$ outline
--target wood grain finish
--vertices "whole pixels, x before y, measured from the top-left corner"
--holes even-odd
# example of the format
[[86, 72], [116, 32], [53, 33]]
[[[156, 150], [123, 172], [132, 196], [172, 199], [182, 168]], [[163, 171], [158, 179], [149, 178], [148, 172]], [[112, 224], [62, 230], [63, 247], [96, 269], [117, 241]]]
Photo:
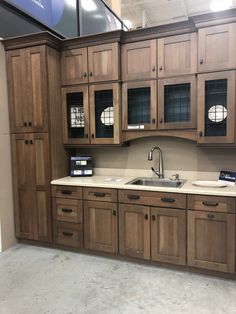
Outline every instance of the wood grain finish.
[[91, 83], [98, 82], [115, 81], [119, 79], [119, 43], [109, 43], [107, 44], [99, 45], [88, 47], [89, 74], [89, 82]]
[[187, 34], [167, 37], [158, 39], [158, 77], [161, 78], [182, 75], [191, 74], [195, 74], [197, 71], [197, 33], [191, 33]]
[[[174, 129], [172, 130], [181, 129], [195, 129], [197, 126], [197, 81], [196, 76], [185, 76], [183, 77], [167, 79], [163, 79], [158, 81], [158, 129], [163, 130]], [[190, 117], [189, 121], [183, 122], [165, 122], [165, 86], [171, 86], [179, 84], [190, 84], [190, 107], [189, 109], [190, 113]]]
[[222, 272], [235, 273], [235, 215], [232, 214], [195, 211], [188, 211], [188, 265]]
[[184, 265], [186, 264], [186, 211], [183, 210], [156, 208], [155, 207], [151, 209], [151, 260], [170, 263]]
[[146, 205], [152, 206], [154, 205], [160, 207], [164, 207], [181, 208], [185, 209], [186, 207], [186, 195], [184, 194], [171, 193], [157, 192], [148, 191], [134, 190], [119, 190], [118, 193], [118, 201], [121, 203], [133, 204]]
[[57, 198], [52, 199], [53, 209], [53, 219], [59, 221], [66, 222], [79, 223], [83, 223], [83, 207], [82, 200]]
[[74, 186], [52, 185], [52, 197], [62, 198], [77, 199], [82, 199], [82, 187]]
[[54, 243], [68, 247], [81, 248], [83, 248], [83, 225], [81, 224], [77, 224], [62, 222], [55, 221], [53, 225], [53, 237]]
[[118, 222], [117, 215], [118, 217], [117, 208], [117, 204], [106, 202], [88, 201], [84, 201], [84, 242], [85, 248], [104, 252], [113, 253], [118, 253]]
[[197, 195], [188, 195], [187, 198], [187, 208], [189, 209], [201, 211], [215, 212], [230, 213], [235, 213], [235, 200], [234, 198], [226, 197], [215, 196]]
[[61, 79], [62, 85], [70, 85], [88, 83], [88, 55], [87, 48], [77, 48], [79, 49], [67, 50], [62, 52], [61, 57]]
[[138, 258], [146, 259], [150, 259], [150, 207], [137, 205], [119, 204], [119, 253], [123, 255], [130, 256]]
[[[236, 76], [235, 71], [227, 71], [223, 72], [219, 72], [203, 74], [198, 75], [198, 124], [197, 128], [198, 130], [198, 143], [203, 144], [211, 144], [215, 143], [218, 144], [223, 143], [234, 143], [235, 139], [235, 98]], [[227, 125], [226, 136], [206, 136], [205, 133], [205, 87], [206, 81], [215, 80], [219, 80], [221, 79], [227, 79], [227, 122], [226, 120]]]
[[232, 69], [236, 67], [236, 23], [229, 23], [231, 24], [226, 24], [209, 27], [199, 29], [198, 34], [198, 71], [203, 72], [223, 70]]
[[[138, 131], [141, 132], [145, 130], [156, 130], [157, 128], [157, 82], [155, 81], [145, 81], [141, 82], [131, 82], [123, 83], [122, 86], [122, 130], [126, 130], [133, 131], [133, 128], [142, 126]], [[128, 94], [129, 89], [138, 89], [141, 88], [150, 88], [150, 122], [149, 124], [145, 123], [139, 123], [139, 125], [133, 125], [129, 124], [129, 119], [128, 115], [129, 111]]]
[[117, 190], [115, 189], [99, 188], [95, 187], [97, 188], [84, 187], [83, 190], [83, 199], [86, 200], [94, 201], [113, 202], [117, 202]]
[[156, 40], [149, 40], [147, 41], [141, 41], [133, 43], [125, 44], [122, 45], [121, 53], [122, 61], [122, 81], [145, 79], [155, 79], [157, 76], [157, 57]]

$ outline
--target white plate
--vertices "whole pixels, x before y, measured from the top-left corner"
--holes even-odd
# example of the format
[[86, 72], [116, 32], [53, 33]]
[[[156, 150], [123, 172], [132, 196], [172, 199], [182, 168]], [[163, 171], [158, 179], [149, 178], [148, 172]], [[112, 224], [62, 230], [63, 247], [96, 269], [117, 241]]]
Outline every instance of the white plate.
[[227, 187], [227, 184], [222, 182], [216, 181], [204, 181], [196, 180], [198, 181], [193, 181], [192, 184], [196, 186], [205, 187], [214, 187], [212, 188], [216, 187], [215, 188]]

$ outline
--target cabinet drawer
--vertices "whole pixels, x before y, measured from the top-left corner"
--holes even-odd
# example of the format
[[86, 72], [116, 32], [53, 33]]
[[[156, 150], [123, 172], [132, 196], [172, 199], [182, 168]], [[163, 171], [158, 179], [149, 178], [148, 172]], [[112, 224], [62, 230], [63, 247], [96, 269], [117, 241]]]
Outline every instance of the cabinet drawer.
[[56, 185], [52, 186], [52, 196], [54, 197], [76, 199], [82, 199], [82, 187], [72, 186], [65, 186], [59, 185]]
[[83, 213], [82, 200], [65, 199], [57, 198], [53, 200], [53, 216], [54, 220], [66, 222], [83, 223]]
[[118, 198], [120, 203], [129, 203], [136, 204], [153, 206], [158, 207], [162, 207], [181, 208], [185, 209], [186, 207], [186, 195], [184, 194], [169, 193], [157, 192], [142, 191], [132, 190], [119, 190]]
[[117, 190], [115, 189], [97, 188], [84, 188], [83, 191], [83, 197], [85, 200], [89, 200], [96, 201], [117, 202]]
[[209, 196], [199, 195], [188, 195], [187, 198], [187, 203], [188, 209], [204, 211], [225, 212], [231, 213], [235, 213], [235, 199], [230, 197]]
[[81, 248], [83, 247], [83, 224], [77, 224], [61, 222], [54, 222], [53, 229], [53, 233], [54, 243], [67, 246]]

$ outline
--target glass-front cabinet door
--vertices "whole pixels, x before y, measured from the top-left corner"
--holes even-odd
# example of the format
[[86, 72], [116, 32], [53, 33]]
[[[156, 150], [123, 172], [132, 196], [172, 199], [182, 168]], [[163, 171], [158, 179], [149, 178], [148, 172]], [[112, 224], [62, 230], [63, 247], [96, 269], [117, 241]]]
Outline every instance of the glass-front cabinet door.
[[226, 71], [217, 73], [203, 74], [198, 76], [198, 143], [234, 143], [235, 139], [235, 71]]
[[77, 86], [75, 87], [62, 88], [62, 105], [63, 127], [63, 140], [64, 144], [74, 145], [79, 144], [90, 144], [89, 119], [89, 114], [88, 91], [88, 86]]
[[152, 81], [134, 82], [123, 83], [122, 96], [122, 128], [124, 131], [129, 130], [134, 131], [153, 130], [157, 129], [157, 84], [156, 80]]
[[109, 84], [93, 85], [89, 87], [90, 103], [90, 122], [91, 140], [91, 144], [120, 144], [120, 88], [119, 83], [112, 83], [114, 84]]
[[196, 114], [197, 110], [196, 101], [197, 97], [196, 92], [196, 78], [194, 74], [193, 76], [189, 76], [170, 79], [165, 79], [159, 80], [158, 85], [159, 89], [158, 100], [158, 130], [171, 129], [192, 129], [196, 128]]

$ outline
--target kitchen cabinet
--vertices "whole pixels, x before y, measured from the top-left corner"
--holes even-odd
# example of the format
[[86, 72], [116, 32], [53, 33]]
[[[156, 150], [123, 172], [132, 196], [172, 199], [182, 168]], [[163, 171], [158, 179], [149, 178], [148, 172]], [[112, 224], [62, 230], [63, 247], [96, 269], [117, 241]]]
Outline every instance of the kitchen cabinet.
[[163, 79], [158, 81], [158, 130], [173, 129], [193, 129], [197, 127], [197, 121], [196, 117], [197, 111], [197, 80], [195, 76], [182, 77]]
[[79, 248], [83, 248], [83, 225], [81, 224], [77, 224], [62, 222], [54, 221], [53, 226], [53, 235], [54, 243], [60, 245], [68, 247]]
[[200, 74], [198, 77], [198, 143], [207, 144], [234, 143], [235, 139], [235, 85], [236, 87], [235, 78], [235, 71], [225, 71], [223, 72]]
[[138, 258], [146, 259], [150, 260], [150, 207], [146, 206], [126, 204], [119, 204], [119, 253], [123, 255], [130, 256]]
[[172, 208], [157, 208], [153, 207], [151, 210], [151, 260], [156, 261], [185, 265], [186, 263], [186, 211]]
[[215, 71], [222, 70], [232, 69], [236, 67], [236, 23], [232, 23], [228, 24], [224, 24], [202, 28], [198, 30], [198, 72], [211, 72]]
[[6, 55], [7, 59], [8, 87], [10, 118], [10, 128], [12, 133], [37, 132], [47, 132], [48, 128], [47, 99], [47, 91], [48, 87], [47, 85], [46, 62], [46, 46], [37, 46], [35, 47], [24, 48], [11, 51], [7, 51]]
[[178, 35], [174, 36], [166, 37], [158, 39], [158, 78], [175, 77], [180, 75], [184, 75], [195, 74], [197, 71], [197, 33], [190, 33], [188, 34]]
[[122, 92], [122, 130], [141, 130], [139, 131], [148, 130], [153, 130], [157, 129], [157, 81], [143, 81], [141, 82], [131, 82], [123, 83]]
[[117, 205], [116, 203], [96, 201], [84, 201], [84, 245], [86, 249], [95, 250], [110, 253], [118, 253], [118, 220]]
[[42, 134], [29, 133], [25, 134], [16, 134], [11, 136], [12, 144], [12, 150], [13, 172], [16, 178], [13, 182], [14, 188], [14, 196], [16, 236], [20, 238], [36, 240], [50, 242], [52, 237], [51, 232], [51, 216], [50, 193], [50, 167], [48, 163], [49, 157], [49, 143], [47, 134]]
[[70, 85], [91, 83], [100, 82], [112, 81], [116, 81], [120, 78], [119, 67], [120, 60], [119, 51], [119, 43], [109, 43], [87, 47], [70, 49], [62, 52], [61, 63], [62, 86]]
[[155, 79], [157, 76], [157, 58], [156, 39], [152, 39], [154, 40], [140, 41], [132, 43], [122, 44], [122, 51], [121, 55], [122, 59], [122, 81], [137, 80], [142, 80]]
[[63, 140], [64, 144], [75, 145], [98, 144], [120, 144], [120, 88], [118, 83], [114, 83], [112, 84], [107, 84], [84, 86], [66, 87], [62, 89], [62, 101], [63, 123]]

